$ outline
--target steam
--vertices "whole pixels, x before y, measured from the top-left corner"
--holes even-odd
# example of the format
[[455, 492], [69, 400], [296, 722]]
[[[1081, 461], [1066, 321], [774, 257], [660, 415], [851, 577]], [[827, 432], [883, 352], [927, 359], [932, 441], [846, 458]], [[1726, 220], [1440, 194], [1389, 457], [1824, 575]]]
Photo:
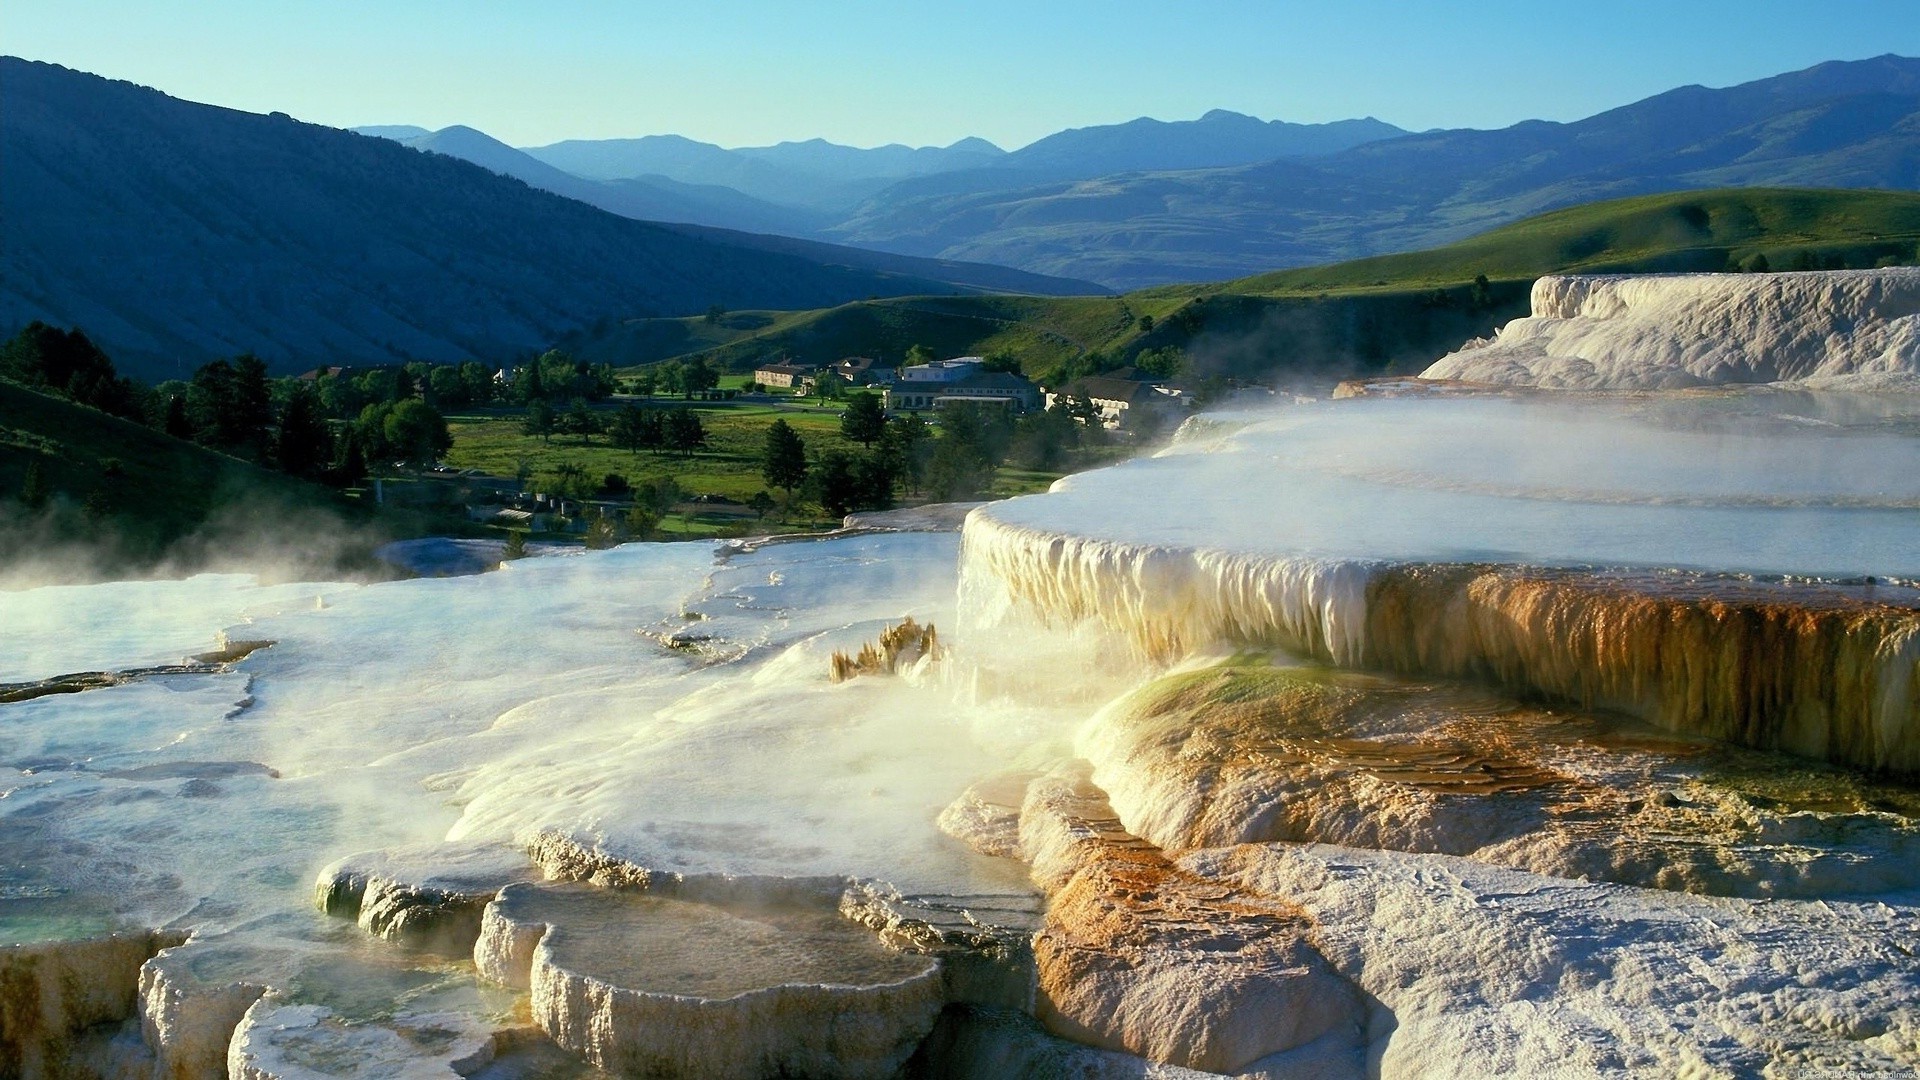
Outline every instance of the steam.
[[62, 933], [52, 912], [99, 904], [121, 921], [225, 930], [305, 907], [314, 873], [349, 852], [455, 839], [515, 846], [542, 832], [570, 836], [660, 870], [875, 877], [923, 893], [998, 893], [1022, 888], [1019, 867], [976, 855], [938, 833], [934, 818], [966, 785], [1040, 747], [1062, 748], [1084, 705], [958, 704], [949, 685], [908, 676], [832, 684], [830, 659], [910, 617], [922, 624], [952, 620], [958, 537], [908, 534], [767, 547], [716, 562], [709, 544], [645, 545], [517, 561], [497, 574], [377, 584], [264, 584], [247, 574], [45, 587], [0, 594], [0, 681], [169, 661], [210, 648], [221, 634], [276, 641], [223, 674], [169, 676], [4, 707], [9, 746], [0, 760], [2, 885], [48, 896], [47, 933]]
[[217, 498], [207, 517], [185, 533], [157, 545], [151, 536], [129, 531], [127, 523], [110, 515], [97, 515], [62, 498], [35, 512], [11, 502], [0, 502], [0, 593], [52, 585], [73, 585], [143, 578], [182, 578], [204, 573], [249, 575], [271, 583], [324, 580], [385, 580], [397, 573], [374, 557], [373, 550], [392, 539], [387, 529], [375, 523], [357, 523], [331, 509], [252, 490]]

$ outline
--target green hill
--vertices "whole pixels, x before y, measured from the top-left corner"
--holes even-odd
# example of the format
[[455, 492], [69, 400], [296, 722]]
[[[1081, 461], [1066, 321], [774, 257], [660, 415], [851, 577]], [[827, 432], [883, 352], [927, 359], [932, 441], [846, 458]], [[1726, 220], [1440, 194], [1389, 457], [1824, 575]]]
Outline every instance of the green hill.
[[[26, 567], [58, 577], [131, 572], [165, 563], [187, 570], [247, 560], [251, 569], [278, 567], [324, 571], [370, 568], [371, 547], [418, 529], [421, 523], [347, 501], [329, 489], [250, 464], [0, 378], [0, 567], [11, 571]], [[42, 506], [26, 506], [29, 470], [37, 464], [45, 497]]]
[[1855, 269], [1913, 260], [1920, 237], [1920, 193], [1829, 189], [1744, 188], [1673, 193], [1592, 203], [1540, 215], [1438, 248], [1264, 274], [1216, 285], [1149, 290], [1146, 295], [1195, 295], [1216, 290], [1269, 296], [1352, 289], [1431, 287], [1457, 283], [1482, 273], [1493, 279], [1529, 279], [1554, 272], [1637, 273], [1664, 271], [1720, 271], [1764, 253], [1773, 270], [1793, 269], [1808, 257], [1819, 261], [1808, 269], [1830, 267], [1836, 259]]
[[1197, 373], [1266, 377], [1277, 371], [1311, 377], [1420, 369], [1443, 353], [1525, 312], [1530, 283], [1543, 274], [1562, 272], [1720, 271], [1764, 257], [1773, 270], [1914, 263], [1920, 240], [1920, 192], [1744, 188], [1675, 193], [1598, 202], [1532, 217], [1440, 248], [1272, 273], [1220, 283], [1161, 287], [1114, 297], [904, 297], [801, 312], [741, 311], [715, 321], [640, 319], [580, 336], [569, 345], [588, 359], [628, 366], [699, 354], [737, 371], [779, 355], [819, 363], [854, 354], [899, 358], [916, 343], [944, 356], [1012, 351], [1032, 375], [1094, 350], [1120, 363], [1149, 348], [1185, 349]]

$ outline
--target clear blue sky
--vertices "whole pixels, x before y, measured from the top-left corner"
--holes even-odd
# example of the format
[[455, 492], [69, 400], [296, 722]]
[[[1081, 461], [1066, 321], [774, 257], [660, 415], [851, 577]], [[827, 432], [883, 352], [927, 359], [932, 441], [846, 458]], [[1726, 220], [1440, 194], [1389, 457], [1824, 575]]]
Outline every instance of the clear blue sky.
[[1568, 121], [1682, 84], [1728, 85], [1828, 60], [1920, 52], [1920, 0], [1550, 3], [1458, 0], [1436, 3], [1155, 2], [1059, 0], [975, 0], [971, 3], [550, 0], [546, 3], [335, 0], [8, 0], [0, 6], [0, 51], [146, 84], [189, 99], [341, 126], [376, 123], [470, 124], [516, 145], [671, 132], [735, 147], [819, 136], [855, 145], [938, 144], [977, 134], [1011, 149], [1057, 129], [1141, 117], [1190, 118], [1215, 107], [1307, 123], [1369, 114], [1408, 128], [1501, 126], [1531, 117]]

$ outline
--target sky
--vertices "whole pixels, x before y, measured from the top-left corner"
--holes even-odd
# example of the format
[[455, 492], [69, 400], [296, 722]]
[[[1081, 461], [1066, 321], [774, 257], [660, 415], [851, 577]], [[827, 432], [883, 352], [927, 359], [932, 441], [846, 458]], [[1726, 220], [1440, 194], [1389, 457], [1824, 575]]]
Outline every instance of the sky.
[[1410, 129], [1504, 126], [1525, 119], [1573, 120], [1690, 82], [1721, 87], [1830, 60], [1920, 54], [1920, 0], [1616, 1], [1582, 5], [1473, 0], [1383, 2], [978, 0], [968, 3], [585, 0], [428, 2], [424, 0], [9, 0], [0, 6], [0, 51], [149, 85], [182, 98], [343, 127], [367, 124], [470, 125], [515, 145], [672, 133], [733, 147], [819, 137], [853, 145], [943, 145], [971, 134], [1012, 149], [1057, 130], [1147, 116], [1186, 120], [1218, 107], [1272, 119], [1314, 123], [1370, 115]]

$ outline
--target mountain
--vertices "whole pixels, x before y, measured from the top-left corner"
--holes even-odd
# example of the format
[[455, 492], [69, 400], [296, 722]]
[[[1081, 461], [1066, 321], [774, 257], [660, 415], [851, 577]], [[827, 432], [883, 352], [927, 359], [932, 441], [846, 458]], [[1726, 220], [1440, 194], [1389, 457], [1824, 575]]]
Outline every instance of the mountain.
[[427, 136], [433, 133], [428, 129], [414, 125], [362, 125], [350, 129], [360, 134], [402, 141]]
[[444, 155], [418, 153], [394, 142], [300, 122], [181, 101], [132, 84], [11, 57], [0, 59], [0, 231], [0, 333], [35, 319], [82, 328], [125, 369], [148, 378], [185, 374], [207, 359], [253, 350], [282, 372], [325, 363], [510, 358], [605, 319], [706, 311], [709, 306], [806, 308], [869, 296], [961, 292], [944, 281], [821, 262], [723, 234], [699, 234], [619, 217]]
[[1912, 188], [1920, 185], [1920, 60], [1885, 55], [1872, 60], [1832, 63], [1724, 89], [1683, 87], [1570, 124], [1529, 121], [1496, 131], [1437, 131], [1366, 142], [1322, 157], [1297, 156], [1228, 167], [1153, 170], [1054, 180], [1010, 189], [955, 174], [902, 182], [877, 194], [826, 235], [844, 242], [930, 256], [984, 261], [1091, 279], [1119, 288], [1210, 279], [1443, 243], [1544, 210], [1603, 198], [1733, 184]]
[[619, 215], [640, 220], [728, 227], [753, 232], [762, 231], [793, 235], [811, 235], [829, 222], [828, 216], [793, 207], [765, 202], [724, 186], [687, 184], [664, 177], [646, 176], [607, 181], [590, 180], [558, 169], [475, 129], [463, 125], [398, 140], [417, 150], [445, 154], [522, 181], [530, 186], [578, 200]]
[[1005, 155], [998, 147], [982, 139], [965, 138], [947, 147], [911, 148], [896, 144], [870, 149], [847, 147], [819, 139], [732, 150], [672, 134], [628, 139], [566, 141], [525, 150], [539, 161], [587, 179], [604, 180], [661, 177], [688, 184], [723, 186], [767, 202], [822, 212], [844, 211], [893, 182], [903, 178], [987, 165]]
[[1096, 177], [1118, 172], [1224, 166], [1330, 153], [1373, 140], [1404, 134], [1403, 130], [1371, 118], [1313, 125], [1264, 120], [1216, 109], [1197, 120], [1168, 122], [1143, 117], [1127, 123], [1063, 130], [1009, 154], [984, 139], [966, 138], [946, 147], [910, 148], [895, 144], [868, 150], [842, 146], [819, 139], [732, 150], [675, 136], [651, 136], [635, 139], [563, 142], [526, 151], [540, 161], [583, 177], [597, 179], [661, 175], [689, 182], [721, 185], [771, 201], [801, 205], [842, 216], [864, 199], [905, 180], [901, 192], [975, 192], [1010, 189], [1052, 180]]
[[1268, 121], [1217, 108], [1192, 121], [1167, 122], [1145, 117], [1121, 124], [1071, 129], [1043, 138], [1005, 157], [1003, 167], [1060, 179], [1089, 178], [1124, 172], [1181, 170], [1249, 164], [1283, 158], [1322, 156], [1367, 143], [1406, 134], [1404, 130], [1371, 117], [1313, 125]]
[[575, 199], [625, 217], [662, 223], [678, 232], [756, 250], [781, 252], [828, 264], [884, 273], [923, 277], [967, 287], [999, 291], [1067, 295], [1099, 293], [1107, 290], [1095, 283], [1043, 276], [1005, 267], [925, 258], [827, 244], [803, 239], [828, 221], [824, 215], [756, 200], [728, 187], [680, 183], [660, 176], [607, 181], [589, 180], [561, 171], [472, 128], [456, 126], [401, 141], [416, 149], [455, 157], [520, 180], [533, 187]]

